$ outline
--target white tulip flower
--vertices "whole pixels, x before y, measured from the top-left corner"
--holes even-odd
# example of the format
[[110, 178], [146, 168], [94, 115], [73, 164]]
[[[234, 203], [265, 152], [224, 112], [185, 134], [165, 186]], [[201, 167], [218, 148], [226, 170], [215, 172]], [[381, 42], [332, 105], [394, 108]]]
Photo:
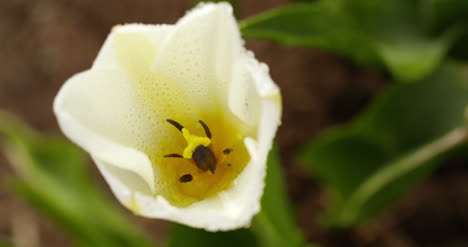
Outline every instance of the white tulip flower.
[[55, 99], [54, 108], [60, 127], [67, 137], [89, 153], [119, 201], [135, 213], [142, 216], [166, 219], [194, 227], [212, 231], [229, 230], [249, 225], [252, 218], [260, 209], [260, 201], [263, 191], [267, 156], [281, 117], [281, 99], [279, 89], [270, 77], [267, 66], [257, 61], [251, 52], [246, 50], [230, 5], [222, 3], [218, 4], [202, 4], [189, 12], [174, 25], [156, 25], [128, 24], [114, 27], [104, 44], [91, 68], [70, 78], [63, 86]]

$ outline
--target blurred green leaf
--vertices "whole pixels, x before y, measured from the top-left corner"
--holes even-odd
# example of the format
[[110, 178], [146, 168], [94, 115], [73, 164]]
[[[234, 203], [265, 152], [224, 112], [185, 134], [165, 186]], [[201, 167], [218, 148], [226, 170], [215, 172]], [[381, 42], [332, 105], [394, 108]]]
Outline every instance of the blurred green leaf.
[[[468, 44], [468, 32], [464, 34], [455, 42], [455, 43], [451, 50], [450, 49], [451, 56], [458, 60], [463, 61], [468, 61], [468, 46], [465, 44]], [[468, 26], [468, 24], [465, 25]]]
[[0, 247], [12, 247], [14, 246], [8, 243], [0, 242]]
[[439, 32], [451, 26], [456, 25], [460, 25], [468, 23], [468, 1], [452, 0], [427, 0], [422, 2], [422, 10], [426, 20], [429, 24], [430, 31]]
[[377, 52], [385, 64], [396, 78], [403, 81], [415, 81], [424, 77], [431, 73], [440, 63], [444, 58], [452, 43], [459, 33], [457, 28], [448, 27], [437, 35], [431, 35], [428, 31], [428, 25], [430, 24], [425, 22], [425, 17], [422, 4], [420, 0], [394, 0], [390, 1], [380, 0], [343, 0], [345, 12], [348, 13], [360, 28], [373, 42]]
[[443, 155], [466, 140], [466, 129], [460, 132], [457, 128], [464, 125], [464, 112], [468, 102], [468, 83], [458, 67], [447, 65], [425, 80], [409, 84], [400, 84], [392, 86], [383, 96], [379, 98], [363, 113], [347, 126], [337, 127], [322, 134], [311, 143], [305, 146], [302, 155], [310, 171], [322, 180], [332, 194], [335, 206], [329, 210], [326, 219], [330, 227], [348, 227], [374, 216], [395, 201], [412, 185], [431, 172]]
[[468, 29], [466, 28], [468, 25], [468, 1], [450, 0], [426, 0], [420, 2], [421, 10], [421, 21], [425, 23], [426, 25], [425, 29], [433, 35], [438, 35], [442, 34], [448, 30], [456, 30], [457, 34], [455, 37], [454, 44], [449, 53], [451, 57], [464, 60], [468, 60], [468, 49], [466, 45], [468, 41]]
[[12, 184], [13, 190], [32, 206], [52, 219], [65, 230], [78, 246], [138, 246], [142, 247], [151, 246], [150, 241], [133, 225], [125, 218], [112, 202], [100, 191], [96, 189], [97, 185], [92, 181], [82, 154], [77, 148], [67, 141], [61, 138], [43, 136], [35, 133], [12, 115], [0, 111], [0, 140], [6, 155], [13, 165], [21, 179], [13, 179]]
[[267, 247], [280, 246], [304, 246], [305, 244], [302, 234], [296, 226], [295, 222], [295, 218], [285, 189], [286, 187], [284, 180], [280, 157], [278, 148], [274, 147], [269, 155], [267, 166], [267, 174], [265, 182], [266, 184], [261, 202], [262, 208], [258, 215], [254, 219], [251, 228], [255, 233], [261, 245]]
[[241, 30], [246, 37], [268, 39], [287, 45], [307, 46], [324, 49], [351, 58], [358, 63], [366, 65], [375, 64], [381, 67], [383, 63], [398, 81], [416, 81], [430, 74], [443, 60], [455, 39], [460, 35], [460, 26], [448, 26], [443, 30], [437, 33], [431, 33], [428, 26], [430, 21], [423, 21], [429, 18], [424, 10], [424, 5], [418, 0], [395, 0], [391, 1], [377, 0], [321, 0], [308, 4], [304, 3], [292, 4], [257, 15], [241, 22]]
[[295, 226], [294, 219], [284, 187], [279, 155], [277, 148], [274, 148], [270, 153], [267, 168], [266, 185], [262, 201], [262, 210], [253, 220], [251, 228], [227, 232], [223, 232], [213, 233], [174, 224], [170, 232], [169, 247], [178, 247], [187, 246], [187, 242], [196, 246], [199, 244], [205, 246], [262, 246], [266, 247], [299, 246], [305, 246], [304, 238], [298, 228]]
[[280, 8], [270, 10], [242, 21], [240, 24], [241, 30], [246, 37], [272, 40], [281, 44], [287, 45], [311, 47], [324, 49], [341, 55], [350, 57], [360, 64], [378, 63], [378, 58], [373, 48], [373, 44], [368, 39], [359, 29], [344, 11], [341, 5], [335, 1], [324, 1], [322, 0], [311, 3], [302, 3], [290, 4]]

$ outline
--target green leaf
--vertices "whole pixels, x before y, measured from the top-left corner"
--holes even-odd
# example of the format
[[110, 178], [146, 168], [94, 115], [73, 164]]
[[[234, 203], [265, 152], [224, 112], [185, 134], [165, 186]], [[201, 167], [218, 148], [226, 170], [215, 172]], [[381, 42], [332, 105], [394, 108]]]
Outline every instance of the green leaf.
[[423, 5], [423, 12], [428, 24], [428, 29], [434, 34], [439, 34], [445, 30], [450, 29], [458, 29], [459, 35], [454, 42], [453, 46], [450, 50], [450, 56], [462, 60], [468, 60], [468, 49], [466, 45], [468, 41], [468, 29], [466, 28], [468, 25], [468, 1], [450, 0], [426, 0]]
[[367, 37], [358, 29], [336, 1], [317, 1], [312, 3], [304, 3], [290, 4], [283, 7], [271, 10], [252, 17], [245, 20], [240, 23], [242, 33], [247, 37], [261, 39], [269, 39], [284, 45], [302, 46], [318, 48], [324, 49], [342, 55], [350, 57], [355, 61], [362, 64], [378, 63], [378, 57]]
[[[400, 191], [404, 191], [406, 187], [412, 185], [420, 176], [425, 174], [430, 171], [436, 162], [439, 161], [442, 155], [460, 145], [465, 143], [468, 139], [468, 132], [466, 128], [458, 128], [444, 136], [437, 139], [432, 142], [421, 147], [412, 152], [404, 155], [400, 158], [391, 161], [383, 165], [383, 167], [370, 176], [353, 191], [351, 195], [335, 217], [337, 221], [347, 224], [351, 223], [359, 217], [363, 210], [373, 211], [383, 207], [394, 200], [391, 195], [399, 195]], [[388, 193], [383, 197], [376, 199], [378, 193]]]
[[375, 43], [378, 51], [383, 61], [390, 70], [392, 74], [396, 76], [398, 80], [405, 81], [415, 81], [426, 76], [428, 74], [432, 72], [443, 60], [454, 39], [455, 32], [450, 32], [440, 37], [433, 38], [422, 35], [410, 35], [402, 34], [398, 35], [388, 34], [388, 36], [376, 37]]
[[305, 246], [303, 235], [296, 226], [293, 213], [286, 191], [280, 157], [278, 148], [274, 147], [270, 153], [267, 166], [266, 186], [264, 192], [261, 202], [262, 208], [258, 215], [254, 218], [251, 229], [255, 232], [258, 239], [262, 246], [274, 247], [275, 246], [281, 247], [282, 246]]
[[450, 0], [425, 0], [422, 5], [423, 12], [429, 25], [431, 31], [439, 32], [445, 29], [450, 26], [463, 24], [468, 22], [468, 1]]
[[[458, 39], [457, 40], [450, 51], [451, 56], [456, 59], [462, 61], [468, 61], [468, 46], [465, 44], [468, 44], [468, 32], [464, 34]], [[468, 24], [466, 24], [467, 25], [468, 27]]]
[[56, 222], [61, 228], [65, 230], [78, 246], [151, 246], [150, 241], [127, 220], [116, 207], [101, 191], [96, 189], [97, 185], [92, 181], [82, 154], [77, 148], [67, 141], [61, 138], [44, 136], [35, 133], [12, 115], [0, 111], [0, 138], [3, 149], [16, 170], [21, 179], [13, 179], [11, 184], [15, 192], [32, 206]]
[[431, 73], [440, 63], [444, 58], [452, 43], [458, 34], [458, 29], [449, 27], [441, 32], [437, 35], [433, 35], [428, 32], [428, 25], [425, 21], [424, 5], [421, 4], [419, 0], [395, 0], [391, 1], [377, 0], [344, 0], [344, 9], [362, 30], [373, 42], [377, 52], [390, 71], [398, 80], [405, 81], [415, 81], [424, 77]]
[[385, 65], [398, 81], [416, 81], [430, 74], [441, 62], [460, 32], [459, 27], [449, 26], [445, 29], [435, 34], [429, 32], [429, 24], [424, 22], [427, 18], [422, 5], [418, 0], [396, 0], [392, 1], [376, 0], [320, 0], [309, 4], [293, 4], [266, 12], [241, 22], [241, 29], [244, 35], [251, 38], [269, 39], [287, 45], [307, 46], [324, 49], [351, 58], [358, 63], [367, 65], [374, 64], [378, 66]]
[[189, 243], [194, 246], [262, 246], [266, 247], [299, 246], [305, 246], [304, 239], [299, 229], [295, 226], [294, 219], [284, 187], [285, 186], [283, 180], [278, 151], [275, 147], [270, 153], [267, 168], [266, 185], [262, 201], [262, 210], [254, 219], [251, 228], [227, 232], [213, 233], [174, 224], [170, 232], [169, 246], [174, 247], [185, 246]]
[[466, 129], [458, 130], [459, 126], [464, 126], [464, 111], [468, 104], [468, 83], [458, 67], [447, 65], [425, 80], [409, 84], [397, 84], [388, 89], [386, 93], [375, 101], [370, 107], [347, 126], [337, 127], [326, 132], [304, 147], [302, 156], [310, 171], [324, 183], [332, 194], [335, 205], [327, 212], [326, 223], [332, 227], [349, 227], [359, 223], [377, 214], [394, 202], [414, 184], [430, 173], [444, 156], [448, 152], [466, 141]]
[[13, 245], [9, 244], [10, 243], [0, 242], [0, 247], [13, 247]]

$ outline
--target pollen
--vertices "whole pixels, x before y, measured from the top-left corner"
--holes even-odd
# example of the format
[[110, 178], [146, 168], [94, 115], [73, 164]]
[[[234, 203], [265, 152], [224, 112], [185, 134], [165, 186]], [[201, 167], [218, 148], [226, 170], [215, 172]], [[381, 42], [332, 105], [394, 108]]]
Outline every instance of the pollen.
[[184, 149], [183, 153], [183, 157], [186, 159], [191, 159], [194, 151], [198, 146], [202, 145], [206, 147], [210, 146], [211, 141], [209, 138], [205, 137], [201, 137], [194, 135], [191, 134], [187, 128], [183, 128], [181, 131], [187, 143], [187, 147]]

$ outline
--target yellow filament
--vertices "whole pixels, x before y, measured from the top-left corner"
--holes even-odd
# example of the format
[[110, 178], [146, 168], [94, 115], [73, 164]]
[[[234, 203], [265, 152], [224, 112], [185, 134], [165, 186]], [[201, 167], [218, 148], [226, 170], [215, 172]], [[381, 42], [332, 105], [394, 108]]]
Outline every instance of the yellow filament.
[[187, 147], [184, 149], [183, 153], [183, 157], [186, 159], [191, 159], [194, 151], [198, 146], [202, 145], [206, 147], [210, 145], [211, 141], [209, 138], [205, 137], [201, 137], [193, 135], [191, 135], [188, 129], [184, 128], [183, 127], [182, 132], [182, 133], [187, 143]]

